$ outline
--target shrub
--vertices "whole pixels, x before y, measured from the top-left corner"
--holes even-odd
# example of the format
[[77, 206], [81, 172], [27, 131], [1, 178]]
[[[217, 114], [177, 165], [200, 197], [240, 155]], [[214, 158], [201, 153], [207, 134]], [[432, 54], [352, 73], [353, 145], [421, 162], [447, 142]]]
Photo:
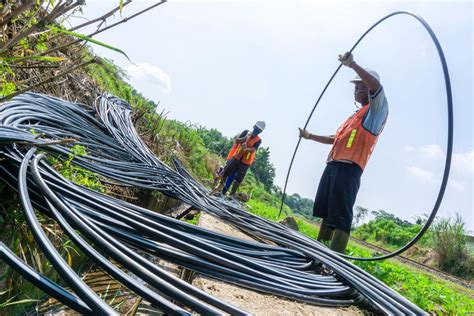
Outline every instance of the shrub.
[[472, 276], [474, 273], [474, 258], [468, 254], [466, 242], [466, 237], [465, 223], [462, 217], [457, 213], [454, 220], [450, 218], [446, 219], [441, 219], [433, 225], [433, 248], [436, 252], [438, 256], [438, 265], [441, 270], [457, 275], [466, 276]]

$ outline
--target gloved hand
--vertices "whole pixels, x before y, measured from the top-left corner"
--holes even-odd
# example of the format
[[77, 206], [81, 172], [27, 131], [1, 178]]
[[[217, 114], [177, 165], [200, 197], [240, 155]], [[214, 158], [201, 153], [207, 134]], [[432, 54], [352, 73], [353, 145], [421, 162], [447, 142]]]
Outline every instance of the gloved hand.
[[311, 138], [310, 137], [310, 132], [305, 129], [299, 128], [300, 137], [307, 139]]
[[349, 52], [344, 53], [346, 54], [340, 55], [339, 56], [339, 61], [345, 66], [350, 67], [351, 65], [354, 61], [353, 55]]

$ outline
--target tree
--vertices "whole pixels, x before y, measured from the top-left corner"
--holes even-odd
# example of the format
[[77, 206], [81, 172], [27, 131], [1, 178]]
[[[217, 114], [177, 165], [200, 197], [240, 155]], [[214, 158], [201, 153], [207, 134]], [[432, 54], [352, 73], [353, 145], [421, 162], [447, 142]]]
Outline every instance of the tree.
[[262, 183], [267, 191], [271, 190], [273, 186], [273, 182], [275, 175], [275, 169], [273, 165], [270, 161], [270, 151], [268, 147], [266, 148], [259, 148], [256, 154], [255, 160], [250, 168], [256, 179], [261, 183]]
[[198, 132], [204, 143], [205, 147], [213, 153], [217, 154], [224, 158], [226, 157], [232, 146], [232, 141], [226, 137], [222, 135], [222, 133], [215, 129], [207, 129], [203, 127], [198, 128]]
[[369, 211], [368, 209], [360, 206], [356, 206], [356, 212], [355, 214], [353, 223], [353, 227], [356, 227], [360, 224], [358, 223], [362, 223]]

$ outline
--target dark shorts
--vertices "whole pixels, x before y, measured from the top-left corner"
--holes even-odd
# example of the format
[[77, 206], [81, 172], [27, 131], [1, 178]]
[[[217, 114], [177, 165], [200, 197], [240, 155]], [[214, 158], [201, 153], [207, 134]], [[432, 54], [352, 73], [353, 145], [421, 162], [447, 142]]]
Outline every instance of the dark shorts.
[[231, 159], [225, 167], [221, 177], [225, 178], [235, 173], [236, 175], [234, 180], [240, 183], [242, 182], [246, 174], [246, 173], [250, 166], [245, 164], [238, 160], [232, 159]]
[[349, 233], [350, 231], [353, 215], [353, 208], [360, 185], [360, 181], [362, 170], [357, 164], [353, 164], [341, 162], [333, 161], [327, 164], [320, 181], [313, 208], [313, 215], [321, 218], [325, 220], [325, 224], [330, 227], [339, 229]]

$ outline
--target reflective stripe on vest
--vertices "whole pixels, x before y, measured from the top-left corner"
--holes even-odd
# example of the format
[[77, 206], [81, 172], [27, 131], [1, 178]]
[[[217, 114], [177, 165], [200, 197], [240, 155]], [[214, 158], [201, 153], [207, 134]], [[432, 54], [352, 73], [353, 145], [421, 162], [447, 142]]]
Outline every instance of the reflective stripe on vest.
[[233, 157], [237, 151], [240, 147], [240, 144], [234, 143], [231, 149], [228, 154], [226, 159], [227, 161], [233, 158]]
[[364, 169], [374, 149], [378, 139], [378, 136], [371, 134], [370, 132], [363, 128], [362, 123], [365, 115], [370, 107], [367, 105], [362, 107], [359, 111], [345, 121], [336, 132], [335, 139], [330, 155], [330, 159], [333, 160], [352, 161]]
[[[234, 155], [234, 159], [239, 160], [243, 161], [241, 162], [247, 165], [251, 165], [253, 162], [255, 158], [256, 151], [246, 153], [244, 157], [243, 153], [242, 148], [240, 145], [239, 147], [236, 154]], [[259, 136], [258, 135], [252, 138], [248, 137], [247, 136], [246, 144], [247, 148], [252, 148], [257, 142], [261, 140]]]
[[357, 129], [353, 129], [350, 136], [346, 146], [347, 148], [351, 148], [352, 146], [352, 144], [356, 135], [357, 131]]

